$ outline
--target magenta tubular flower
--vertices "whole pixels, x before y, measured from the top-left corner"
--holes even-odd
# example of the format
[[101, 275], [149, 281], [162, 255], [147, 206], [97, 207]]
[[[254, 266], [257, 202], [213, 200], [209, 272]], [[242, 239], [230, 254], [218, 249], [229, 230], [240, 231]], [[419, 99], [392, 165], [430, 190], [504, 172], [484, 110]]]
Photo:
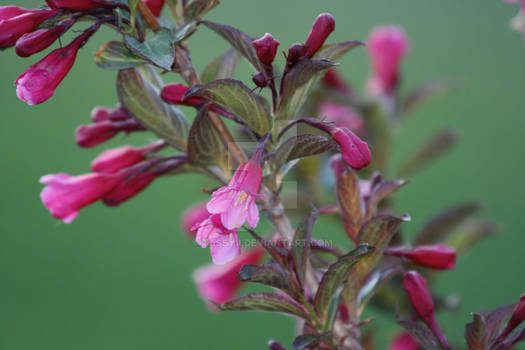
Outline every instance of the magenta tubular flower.
[[[264, 254], [264, 250], [260, 247], [256, 247], [245, 252], [227, 264], [219, 266], [211, 264], [201, 267], [194, 271], [193, 278], [197, 286], [198, 293], [204, 300], [219, 304], [226, 302], [233, 298], [241, 287], [242, 283], [238, 278], [237, 274], [245, 264], [249, 264], [256, 265], [260, 263]], [[208, 306], [213, 306], [208, 303]]]
[[417, 341], [408, 333], [404, 332], [394, 338], [388, 349], [389, 350], [417, 350], [419, 349], [419, 345]]
[[335, 90], [343, 94], [344, 95], [350, 95], [351, 91], [350, 87], [342, 78], [337, 72], [335, 69], [331, 69], [323, 76], [322, 81], [326, 86]]
[[443, 334], [438, 324], [434, 314], [434, 304], [426, 282], [420, 274], [415, 271], [408, 271], [404, 276], [403, 281], [405, 290], [414, 309], [419, 316], [427, 325], [436, 336], [445, 350], [449, 350], [450, 346], [447, 339]]
[[394, 248], [389, 248], [385, 250], [385, 254], [389, 255], [400, 256], [410, 259], [414, 264], [438, 270], [455, 268], [456, 253], [454, 249], [448, 246], [441, 244], [436, 244], [434, 245], [419, 246], [412, 249]]
[[194, 205], [185, 210], [182, 215], [181, 220], [181, 227], [182, 231], [189, 237], [194, 239], [196, 235], [196, 228], [198, 228], [198, 224], [207, 219], [210, 215], [206, 208], [206, 202], [202, 202]]
[[91, 118], [94, 123], [98, 123], [104, 121], [111, 121], [115, 122], [127, 120], [131, 118], [126, 111], [121, 108], [121, 105], [115, 109], [110, 109], [102, 106], [94, 107], [91, 113]]
[[70, 10], [75, 11], [85, 11], [92, 10], [98, 8], [110, 8], [120, 6], [115, 2], [99, 0], [46, 0], [47, 4], [52, 8], [57, 8]]
[[116, 148], [107, 150], [103, 152], [92, 161], [91, 165], [91, 169], [93, 172], [106, 173], [115, 173], [125, 168], [129, 167], [146, 160], [148, 153], [156, 152], [167, 145], [164, 141], [159, 141], [159, 142], [141, 147], [123, 146]]
[[210, 245], [210, 254], [215, 265], [223, 265], [231, 261], [241, 254], [241, 248], [237, 233], [237, 228], [231, 229], [224, 227], [219, 214], [213, 214], [192, 228], [197, 231], [195, 240], [203, 249]]
[[34, 54], [42, 51], [49, 47], [52, 44], [75, 23], [75, 18], [70, 18], [51, 28], [37, 30], [33, 32], [25, 34], [17, 40], [15, 50], [18, 56], [23, 57], [28, 57]]
[[148, 7], [151, 12], [155, 17], [159, 17], [162, 11], [165, 1], [163, 0], [143, 0], [144, 4]]
[[35, 11], [36, 10], [21, 8], [17, 6], [3, 6], [1, 7], [0, 8], [0, 21], [6, 20], [26, 13], [30, 13]]
[[312, 57], [324, 43], [327, 38], [335, 29], [335, 20], [332, 15], [327, 13], [323, 13], [318, 16], [314, 22], [311, 30], [304, 45], [305, 45], [306, 49], [307, 57]]
[[358, 170], [364, 168], [371, 162], [371, 153], [367, 143], [363, 141], [349, 129], [343, 127], [341, 128], [338, 127], [333, 129], [331, 133], [332, 137], [340, 146], [343, 159], [351, 168]]
[[[36, 29], [40, 24], [54, 15], [58, 11], [54, 10], [27, 10], [10, 6], [4, 9], [0, 15], [3, 17], [0, 21], [0, 48], [7, 48], [13, 46], [21, 36]], [[9, 16], [20, 11], [24, 11], [22, 13], [9, 18]]]
[[402, 28], [393, 26], [379, 27], [374, 29], [369, 36], [368, 41], [368, 52], [370, 57], [372, 68], [372, 76], [370, 79], [368, 88], [371, 95], [384, 94], [388, 96], [392, 96], [399, 82], [399, 69], [402, 61], [409, 49], [409, 42], [407, 37]]
[[252, 41], [253, 46], [254, 45], [258, 57], [261, 62], [266, 65], [271, 65], [275, 58], [280, 42], [275, 39], [270, 33], [266, 33], [264, 36], [256, 40]]
[[321, 118], [336, 125], [338, 127], [344, 127], [358, 134], [362, 134], [364, 132], [365, 124], [362, 117], [354, 110], [349, 107], [330, 102], [321, 102], [319, 106], [319, 114]]
[[252, 159], [239, 166], [229, 184], [218, 189], [212, 195], [212, 199], [208, 202], [207, 207], [208, 211], [212, 214], [220, 214], [223, 226], [230, 230], [236, 229], [242, 226], [245, 221], [254, 229], [259, 221], [259, 214], [256, 202], [257, 197], [261, 197], [258, 193], [262, 177], [262, 170], [258, 163]]
[[118, 122], [114, 122], [110, 120], [103, 121], [92, 124], [84, 125], [80, 125], [75, 131], [75, 142], [81, 147], [88, 148], [96, 146], [110, 139], [122, 131], [124, 132], [141, 131], [145, 129], [135, 120], [131, 119]]
[[177, 105], [196, 106], [206, 102], [206, 100], [202, 98], [198, 97], [191, 97], [184, 99], [185, 94], [189, 91], [190, 88], [184, 85], [179, 83], [169, 84], [163, 87], [161, 91], [161, 98], [167, 103]]
[[99, 28], [95, 28], [87, 31], [79, 36], [66, 47], [54, 50], [43, 59], [37, 63], [31, 66], [23, 73], [18, 78], [15, 82], [17, 86], [17, 97], [23, 101], [26, 101], [28, 105], [34, 105], [42, 103], [49, 99], [53, 95], [55, 90], [69, 72], [75, 61], [78, 51], [89, 38]]
[[40, 182], [46, 185], [41, 193], [41, 200], [55, 218], [63, 220], [66, 223], [71, 223], [77, 216], [79, 212], [83, 207], [87, 206], [100, 199], [114, 187], [119, 182], [119, 177], [114, 175], [94, 174], [95, 173], [77, 176], [71, 176], [67, 174], [60, 173], [58, 174], [46, 175], [41, 178]]

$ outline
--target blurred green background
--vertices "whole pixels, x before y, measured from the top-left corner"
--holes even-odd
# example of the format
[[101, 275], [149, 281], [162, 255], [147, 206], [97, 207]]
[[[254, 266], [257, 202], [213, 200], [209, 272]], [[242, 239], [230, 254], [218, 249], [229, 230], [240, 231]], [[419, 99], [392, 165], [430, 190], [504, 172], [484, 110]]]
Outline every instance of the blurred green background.
[[[96, 204], [82, 211], [75, 223], [67, 226], [53, 219], [39, 201], [39, 176], [60, 171], [77, 174], [89, 171], [90, 161], [106, 147], [123, 144], [120, 138], [91, 150], [80, 149], [74, 144], [73, 131], [80, 123], [87, 123], [93, 105], [115, 105], [114, 72], [98, 70], [90, 53], [115, 35], [107, 31], [98, 34], [80, 54], [76, 66], [58, 89], [53, 100], [32, 108], [17, 100], [12, 81], [38, 58], [20, 59], [10, 49], [0, 55], [0, 101], [3, 108], [0, 132], [2, 174], [0, 236], [0, 349], [108, 350], [119, 349], [264, 349], [269, 337], [290, 345], [295, 322], [285, 316], [254, 313], [210, 314], [196, 293], [190, 275], [194, 268], [209, 261], [209, 253], [181, 235], [178, 218], [183, 209], [201, 197], [202, 179], [190, 175], [159, 180], [139, 196], [115, 209]], [[448, 205], [475, 198], [486, 203], [482, 216], [493, 220], [502, 227], [501, 235], [488, 239], [460, 259], [456, 269], [441, 275], [436, 286], [441, 293], [459, 293], [462, 305], [456, 312], [440, 315], [443, 326], [453, 340], [461, 340], [464, 324], [470, 320], [469, 312], [514, 302], [525, 289], [524, 273], [525, 209], [523, 182], [525, 150], [522, 143], [525, 126], [525, 48], [519, 35], [509, 29], [508, 22], [518, 8], [500, 1], [414, 0], [226, 0], [207, 16], [213, 21], [235, 25], [255, 37], [269, 31], [280, 40], [283, 48], [304, 40], [317, 13], [332, 12], [338, 24], [330, 42], [365, 38], [373, 26], [381, 24], [402, 24], [410, 37], [413, 48], [403, 67], [405, 90], [426, 79], [451, 78], [459, 83], [460, 89], [430, 101], [404, 122], [394, 154], [399, 161], [436, 129], [452, 126], [461, 131], [462, 143], [449, 155], [421, 173], [398, 195], [398, 209], [413, 216], [407, 231], [412, 232], [434, 213]], [[226, 48], [226, 42], [203, 28], [190, 42], [198, 69]], [[363, 86], [369, 70], [364, 48], [354, 50], [342, 61], [341, 69], [357, 88]], [[387, 339], [398, 330], [390, 315], [372, 312], [368, 314], [378, 317], [374, 326], [381, 331], [379, 349], [385, 348]], [[126, 139], [127, 143], [142, 144], [152, 136], [143, 134]], [[39, 6], [39, 1], [17, 1], [17, 6]], [[244, 64], [237, 75], [244, 80], [250, 72]]]

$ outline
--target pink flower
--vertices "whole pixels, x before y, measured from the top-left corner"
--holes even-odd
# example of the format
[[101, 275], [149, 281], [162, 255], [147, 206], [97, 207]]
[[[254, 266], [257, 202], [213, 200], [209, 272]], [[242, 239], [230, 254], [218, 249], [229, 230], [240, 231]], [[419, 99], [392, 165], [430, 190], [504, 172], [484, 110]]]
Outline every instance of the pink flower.
[[258, 163], [252, 159], [239, 166], [229, 184], [218, 189], [212, 195], [212, 199], [208, 202], [207, 207], [208, 211], [213, 214], [220, 214], [223, 226], [230, 230], [239, 228], [243, 225], [245, 221], [254, 229], [259, 221], [259, 214], [256, 202], [257, 197], [261, 197], [258, 193], [262, 177], [262, 170]]
[[306, 47], [302, 44], [294, 43], [296, 44], [292, 44], [290, 48], [288, 49], [288, 53], [286, 59], [286, 65], [284, 73], [288, 72], [296, 63], [306, 55]]
[[275, 58], [278, 48], [280, 44], [270, 33], [266, 33], [264, 36], [256, 40], [252, 41], [252, 43], [256, 49], [257, 55], [262, 64], [268, 65], [272, 64]]
[[119, 180], [119, 176], [99, 174], [94, 173], [76, 176], [71, 176], [67, 174], [60, 173], [46, 176], [41, 177], [40, 182], [46, 185], [41, 193], [41, 200], [55, 218], [63, 220], [66, 223], [70, 223], [75, 219], [82, 208], [100, 199], [114, 187]]
[[456, 253], [454, 249], [448, 246], [441, 244], [437, 244], [433, 245], [419, 246], [412, 249], [392, 248], [387, 248], [384, 254], [398, 256], [402, 256], [411, 260], [414, 264], [434, 269], [452, 269], [455, 265]]
[[2, 7], [2, 11], [0, 13], [0, 48], [7, 48], [13, 46], [20, 37], [26, 33], [34, 31], [39, 25], [56, 13], [56, 10], [27, 10], [12, 6]]
[[192, 228], [192, 230], [197, 230], [196, 241], [203, 249], [210, 245], [210, 252], [213, 262], [217, 265], [222, 265], [231, 261], [241, 253], [241, 248], [237, 233], [237, 228], [231, 229], [224, 228], [219, 214], [213, 214]]
[[195, 106], [199, 105], [206, 102], [205, 98], [197, 97], [191, 97], [184, 99], [185, 94], [191, 89], [185, 85], [178, 83], [174, 84], [169, 84], [163, 87], [161, 91], [161, 98], [167, 103], [178, 105]]
[[141, 131], [145, 129], [134, 119], [127, 120], [116, 122], [109, 120], [98, 122], [94, 124], [80, 125], [75, 131], [75, 142], [81, 147], [87, 148], [96, 146], [110, 139], [122, 131], [128, 133], [134, 131]]
[[194, 272], [193, 277], [200, 295], [204, 300], [213, 302], [219, 304], [223, 303], [233, 298], [242, 285], [237, 276], [237, 272], [239, 272], [244, 265], [249, 264], [256, 265], [260, 263], [265, 252], [260, 246], [245, 252], [227, 264], [219, 266], [215, 265], [208, 265], [201, 267]]
[[163, 8], [165, 1], [163, 0], [143, 0], [144, 3], [149, 9], [155, 17], [159, 17]]
[[115, 173], [122, 169], [127, 168], [145, 160], [149, 152], [150, 153], [155, 152], [166, 146], [165, 142], [162, 141], [141, 147], [123, 146], [105, 151], [95, 158], [91, 164], [91, 169], [93, 172], [108, 173]]
[[419, 316], [427, 325], [436, 336], [445, 350], [449, 350], [450, 348], [448, 341], [443, 334], [436, 320], [434, 313], [434, 304], [426, 282], [420, 274], [415, 271], [408, 271], [404, 276], [403, 281], [405, 290], [414, 309]]
[[319, 114], [321, 118], [325, 120], [334, 124], [339, 127], [344, 127], [355, 132], [359, 134], [363, 133], [365, 125], [362, 117], [354, 110], [349, 107], [330, 102], [321, 102], [319, 106]]
[[335, 29], [335, 20], [332, 15], [327, 13], [323, 13], [318, 16], [314, 22], [311, 30], [304, 45], [306, 47], [307, 57], [312, 57], [324, 43], [327, 38]]
[[369, 84], [368, 89], [372, 95], [385, 94], [390, 97], [397, 87], [399, 80], [399, 68], [402, 61], [409, 49], [409, 43], [405, 33], [402, 28], [393, 26], [378, 27], [373, 30], [368, 39], [368, 51], [370, 58], [373, 72]]
[[388, 349], [389, 350], [418, 350], [419, 348], [419, 344], [409, 333], [405, 332], [403, 332], [394, 338]]
[[338, 91], [344, 95], [349, 95], [351, 91], [350, 87], [342, 78], [337, 72], [335, 69], [331, 69], [323, 76], [322, 81], [326, 86], [335, 90]]
[[25, 34], [17, 40], [15, 49], [18, 56], [23, 57], [28, 57], [34, 54], [42, 51], [49, 47], [54, 42], [75, 23], [75, 18], [70, 18], [55, 26], [50, 28], [37, 30], [33, 32]]
[[198, 203], [186, 209], [182, 215], [181, 219], [181, 223], [182, 231], [192, 238], [195, 238], [196, 232], [195, 228], [197, 224], [199, 224], [210, 216], [206, 208], [206, 202], [201, 202], [203, 203]]
[[86, 11], [98, 8], [106, 8], [117, 7], [116, 1], [92, 0], [46, 0], [47, 4], [52, 8], [57, 8], [66, 9], [74, 11]]
[[343, 127], [341, 128], [334, 128], [331, 132], [332, 137], [340, 146], [343, 159], [349, 166], [357, 170], [364, 168], [371, 162], [371, 153], [366, 142], [363, 141], [349, 129]]
[[121, 121], [125, 120], [130, 118], [126, 111], [120, 106], [113, 110], [105, 107], [97, 106], [92, 110], [91, 114], [91, 118], [94, 123], [96, 123], [109, 120], [114, 122]]
[[17, 86], [17, 97], [31, 105], [35, 105], [46, 101], [53, 95], [56, 88], [66, 76], [74, 64], [77, 53], [82, 46], [97, 29], [85, 31], [71, 43], [63, 48], [54, 50], [43, 59], [34, 65], [30, 66], [25, 72], [21, 74], [15, 82]]

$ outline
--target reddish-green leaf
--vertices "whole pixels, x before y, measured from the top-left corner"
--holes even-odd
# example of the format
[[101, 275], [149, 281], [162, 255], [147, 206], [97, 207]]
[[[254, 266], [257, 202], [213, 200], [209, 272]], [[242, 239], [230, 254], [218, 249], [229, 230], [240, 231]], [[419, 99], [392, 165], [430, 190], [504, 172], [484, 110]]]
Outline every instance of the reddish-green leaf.
[[403, 110], [405, 115], [411, 111], [420, 104], [424, 102], [430, 98], [446, 92], [455, 86], [451, 81], [430, 81], [422, 84], [418, 86], [410, 92], [403, 102]]
[[312, 237], [312, 233], [315, 222], [317, 218], [317, 213], [312, 213], [305, 218], [299, 225], [296, 230], [293, 240], [292, 245], [292, 255], [295, 265], [299, 280], [303, 283], [305, 279], [305, 275], [311, 248], [310, 244]]
[[422, 349], [429, 350], [443, 350], [437, 339], [429, 328], [425, 324], [412, 321], [398, 320], [396, 321], [409, 333], [417, 340], [420, 345]]
[[212, 81], [218, 79], [232, 78], [240, 58], [239, 52], [235, 48], [231, 48], [223, 54], [219, 56], [212, 61], [206, 66], [201, 74], [201, 79], [203, 83], [207, 83]]
[[373, 178], [375, 177], [379, 179], [376, 181], [372, 180], [369, 198], [367, 200], [365, 204], [365, 211], [367, 220], [371, 218], [381, 201], [386, 197], [399, 189], [409, 182], [405, 180], [382, 180], [379, 174], [371, 177]]
[[113, 70], [117, 70], [131, 68], [147, 62], [147, 61], [136, 55], [132, 52], [120, 41], [109, 41], [100, 47], [99, 51], [95, 52], [95, 62], [97, 66], [103, 69]]
[[318, 50], [314, 56], [314, 58], [319, 59], [325, 59], [333, 61], [338, 60], [341, 56], [345, 54], [352, 49], [359, 46], [365, 45], [365, 43], [360, 41], [348, 41], [344, 42], [337, 43], [324, 45]]
[[184, 11], [186, 18], [191, 19], [196, 17], [200, 17], [206, 13], [219, 4], [220, 0], [193, 0], [186, 4]]
[[299, 134], [301, 135], [292, 136], [277, 149], [274, 155], [273, 161], [277, 169], [281, 168], [285, 163], [292, 160], [320, 154], [330, 151], [337, 150], [337, 143], [330, 138], [322, 135], [312, 134]]
[[360, 228], [363, 222], [363, 205], [359, 188], [359, 179], [353, 170], [345, 170], [343, 174], [337, 179], [335, 185], [337, 201], [339, 206], [344, 228], [350, 238], [355, 241]]
[[282, 313], [300, 317], [307, 320], [309, 317], [303, 307], [292, 299], [283, 295], [273, 293], [261, 292], [259, 293], [253, 293], [236, 298], [230, 301], [217, 306], [222, 311], [262, 311]]
[[332, 332], [327, 332], [322, 334], [305, 334], [297, 336], [294, 340], [292, 344], [295, 350], [303, 350], [309, 348], [314, 348], [318, 345], [324, 341], [332, 338]]
[[252, 265], [244, 265], [238, 274], [241, 281], [258, 283], [282, 290], [293, 298], [297, 298], [297, 289], [294, 288], [295, 284], [292, 277], [289, 272], [282, 267], [279, 263], [273, 261], [271, 262], [260, 266]]
[[146, 40], [147, 41], [142, 42], [131, 36], [125, 36], [124, 41], [127, 47], [137, 55], [150, 63], [166, 70], [171, 70], [175, 57], [175, 55], [171, 30], [163, 28], [156, 33], [153, 37]]

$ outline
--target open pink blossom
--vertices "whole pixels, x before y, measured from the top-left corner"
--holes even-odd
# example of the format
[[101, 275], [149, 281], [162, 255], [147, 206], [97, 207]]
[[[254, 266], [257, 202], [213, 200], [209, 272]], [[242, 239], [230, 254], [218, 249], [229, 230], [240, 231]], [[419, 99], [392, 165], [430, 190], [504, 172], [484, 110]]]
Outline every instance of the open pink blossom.
[[28, 10], [13, 6], [0, 7], [0, 48], [7, 48], [13, 46], [22, 35], [33, 31], [46, 20], [55, 15], [57, 11], [48, 9], [46, 10]]
[[407, 332], [403, 332], [394, 338], [388, 349], [389, 350], [419, 350], [419, 343]]
[[223, 303], [233, 298], [243, 283], [238, 279], [237, 274], [244, 265], [249, 264], [256, 265], [260, 263], [264, 254], [264, 248], [258, 247], [248, 250], [228, 263], [220, 266], [211, 264], [201, 267], [194, 272], [193, 277], [200, 295], [205, 301], [210, 301], [219, 304]]
[[384, 254], [404, 257], [410, 260], [417, 265], [439, 270], [444, 269], [451, 269], [455, 267], [456, 251], [452, 248], [442, 244], [431, 245], [419, 246], [412, 249], [394, 248], [387, 248]]
[[183, 232], [191, 238], [195, 238], [197, 225], [209, 217], [209, 214], [206, 208], [206, 202], [202, 202], [194, 205], [186, 209], [183, 213], [181, 219], [181, 227]]
[[194, 226], [193, 230], [197, 230], [196, 241], [201, 247], [205, 248], [210, 246], [210, 252], [213, 262], [217, 265], [223, 265], [231, 261], [236, 257], [241, 254], [241, 248], [237, 233], [237, 228], [231, 229], [224, 227], [219, 214], [213, 214], [198, 224]]
[[399, 69], [402, 61], [409, 49], [409, 41], [403, 29], [395, 26], [386, 26], [384, 27], [378, 27], [373, 30], [369, 36], [368, 41], [368, 52], [370, 57], [372, 68], [372, 76], [369, 81], [368, 90], [371, 95], [384, 94], [388, 96], [392, 95], [397, 87], [399, 80]]
[[239, 228], [243, 225], [245, 221], [254, 229], [259, 221], [259, 212], [256, 203], [256, 199], [261, 196], [258, 193], [262, 177], [262, 170], [258, 163], [252, 159], [239, 166], [229, 184], [218, 189], [212, 195], [212, 199], [208, 202], [207, 207], [208, 211], [213, 214], [220, 214], [223, 226], [230, 230]]
[[161, 141], [141, 147], [123, 146], [112, 149], [109, 149], [103, 152], [92, 161], [91, 165], [91, 169], [93, 172], [112, 173], [118, 172], [120, 170], [131, 166], [145, 160], [148, 154], [148, 153], [157, 151], [166, 146], [166, 142]]
[[358, 134], [362, 134], [364, 130], [365, 124], [361, 115], [351, 108], [347, 106], [341, 105], [331, 102], [321, 102], [319, 106], [319, 113], [320, 117], [329, 122], [333, 123], [339, 127], [345, 127], [354, 132]]
[[106, 194], [120, 181], [120, 176], [99, 174], [94, 173], [76, 176], [72, 176], [62, 173], [46, 175], [41, 178], [40, 182], [46, 185], [41, 193], [41, 200], [55, 218], [63, 220], [66, 223], [70, 223], [75, 219], [82, 208], [91, 204], [102, 198]]
[[54, 50], [39, 62], [31, 66], [23, 73], [18, 78], [15, 82], [17, 86], [17, 97], [31, 105], [35, 105], [46, 101], [53, 95], [55, 90], [69, 72], [75, 61], [78, 51], [82, 46], [97, 29], [85, 31], [68, 45], [62, 48]]

